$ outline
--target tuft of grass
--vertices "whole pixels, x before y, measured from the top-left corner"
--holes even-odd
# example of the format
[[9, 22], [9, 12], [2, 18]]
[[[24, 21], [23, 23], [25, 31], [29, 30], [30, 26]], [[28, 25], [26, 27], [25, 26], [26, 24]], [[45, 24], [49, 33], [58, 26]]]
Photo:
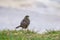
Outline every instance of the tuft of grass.
[[48, 31], [47, 33], [43, 34], [38, 34], [35, 32], [27, 30], [28, 31], [24, 30], [18, 30], [20, 31], [13, 30], [9, 31], [11, 30], [2, 30], [4, 31], [0, 31], [0, 40], [60, 40], [60, 31]]
[[48, 31], [44, 34], [60, 34], [60, 31], [48, 30], [50, 31], [46, 30]]

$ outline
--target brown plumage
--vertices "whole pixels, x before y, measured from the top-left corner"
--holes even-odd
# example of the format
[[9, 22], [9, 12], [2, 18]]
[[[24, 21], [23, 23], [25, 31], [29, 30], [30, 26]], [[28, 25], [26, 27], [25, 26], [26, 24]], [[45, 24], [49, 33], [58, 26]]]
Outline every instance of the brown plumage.
[[21, 28], [25, 29], [29, 26], [30, 22], [29, 17], [27, 14], [21, 22], [20, 25], [16, 27], [16, 29], [20, 27], [23, 27]]

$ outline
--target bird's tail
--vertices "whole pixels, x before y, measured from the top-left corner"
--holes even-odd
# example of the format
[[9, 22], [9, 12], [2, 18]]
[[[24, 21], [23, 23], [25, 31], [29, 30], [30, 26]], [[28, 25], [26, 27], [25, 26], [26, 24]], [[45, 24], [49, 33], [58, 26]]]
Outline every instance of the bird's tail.
[[20, 27], [21, 26], [17, 26], [16, 29]]

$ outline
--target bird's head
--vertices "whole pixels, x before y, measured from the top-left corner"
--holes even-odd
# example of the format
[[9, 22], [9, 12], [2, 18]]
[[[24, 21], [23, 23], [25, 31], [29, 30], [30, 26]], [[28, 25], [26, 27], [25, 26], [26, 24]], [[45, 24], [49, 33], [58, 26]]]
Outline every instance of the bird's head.
[[24, 16], [27, 17], [29, 17], [29, 15]]
[[27, 18], [29, 18], [29, 15], [24, 16]]

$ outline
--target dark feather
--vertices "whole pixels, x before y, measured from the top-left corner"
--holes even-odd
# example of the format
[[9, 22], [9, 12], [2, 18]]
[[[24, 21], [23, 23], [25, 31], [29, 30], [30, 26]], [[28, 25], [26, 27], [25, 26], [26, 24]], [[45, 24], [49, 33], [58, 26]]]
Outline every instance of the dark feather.
[[17, 28], [21, 27], [26, 29], [30, 23], [29, 16], [25, 16], [25, 18], [21, 21], [20, 25], [15, 28]]

